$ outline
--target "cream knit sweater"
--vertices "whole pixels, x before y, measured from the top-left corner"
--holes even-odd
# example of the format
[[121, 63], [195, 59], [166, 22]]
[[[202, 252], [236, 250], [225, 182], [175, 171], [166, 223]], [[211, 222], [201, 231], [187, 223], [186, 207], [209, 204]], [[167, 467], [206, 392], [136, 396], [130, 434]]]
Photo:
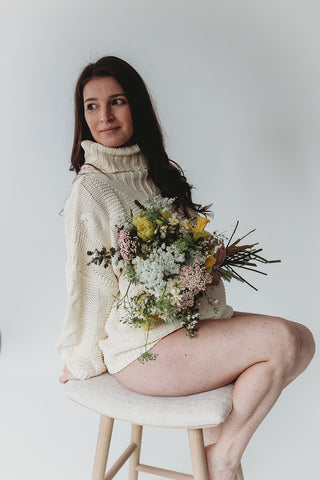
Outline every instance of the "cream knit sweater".
[[[128, 283], [122, 274], [121, 261], [118, 265], [114, 257], [108, 269], [91, 264], [87, 266], [88, 258], [86, 251], [105, 246], [108, 250], [111, 246], [117, 247], [116, 235], [113, 226], [120, 223], [123, 214], [129, 215], [131, 208], [134, 215], [138, 215], [139, 209], [134, 202], [135, 197], [139, 199], [161, 193], [148, 176], [147, 161], [137, 144], [128, 147], [110, 148], [85, 139], [81, 145], [85, 152], [85, 162], [75, 180], [64, 208], [67, 256], [66, 281], [68, 296], [67, 311], [61, 335], [56, 348], [57, 354], [76, 378], [85, 379], [98, 375], [107, 370], [112, 374], [117, 372], [133, 361], [144, 351], [146, 339], [144, 330], [120, 322], [122, 311], [116, 308], [117, 299], [125, 293]], [[226, 304], [224, 285], [221, 280], [217, 286], [210, 286], [199, 303], [200, 319], [229, 317], [233, 316], [233, 309]], [[165, 336], [182, 327], [180, 321], [169, 324], [163, 322], [149, 331], [148, 350]], [[112, 178], [122, 182], [130, 192], [130, 197], [111, 185]], [[105, 173], [101, 173], [87, 163], [94, 165]], [[130, 288], [131, 295], [135, 294], [134, 288]]]

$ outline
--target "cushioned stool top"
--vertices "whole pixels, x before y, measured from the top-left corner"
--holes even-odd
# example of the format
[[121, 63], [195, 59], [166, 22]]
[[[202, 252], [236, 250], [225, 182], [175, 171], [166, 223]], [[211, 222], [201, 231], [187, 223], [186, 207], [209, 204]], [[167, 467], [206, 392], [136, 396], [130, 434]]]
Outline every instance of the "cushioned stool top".
[[107, 373], [84, 380], [70, 380], [64, 386], [66, 397], [82, 405], [99, 413], [115, 418], [137, 424], [164, 427], [199, 427], [207, 425], [216, 425], [222, 423], [230, 412], [232, 407], [232, 393], [233, 383], [220, 388], [192, 395], [177, 397], [164, 397], [143, 395], [132, 391], [120, 385], [111, 374]]

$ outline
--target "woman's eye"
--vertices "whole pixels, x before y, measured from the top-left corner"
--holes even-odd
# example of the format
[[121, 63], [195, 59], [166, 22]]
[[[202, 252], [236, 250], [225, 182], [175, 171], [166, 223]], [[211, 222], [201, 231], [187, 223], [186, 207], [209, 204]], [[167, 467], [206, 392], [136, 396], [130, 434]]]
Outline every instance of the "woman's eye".
[[94, 104], [88, 104], [87, 107], [88, 110], [94, 110], [98, 107]]
[[[126, 103], [124, 99], [118, 98], [116, 99], [114, 99], [112, 103], [112, 104], [116, 104], [117, 105]], [[118, 102], [120, 103], [115, 103]]]

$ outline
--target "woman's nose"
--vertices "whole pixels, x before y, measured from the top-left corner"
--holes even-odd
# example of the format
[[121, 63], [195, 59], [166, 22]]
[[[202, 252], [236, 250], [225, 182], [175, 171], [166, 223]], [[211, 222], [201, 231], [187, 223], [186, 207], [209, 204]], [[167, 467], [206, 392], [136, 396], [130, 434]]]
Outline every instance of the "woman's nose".
[[109, 106], [105, 106], [105, 107], [101, 109], [101, 116], [100, 120], [101, 122], [106, 121], [112, 120], [114, 117], [112, 110], [113, 109]]

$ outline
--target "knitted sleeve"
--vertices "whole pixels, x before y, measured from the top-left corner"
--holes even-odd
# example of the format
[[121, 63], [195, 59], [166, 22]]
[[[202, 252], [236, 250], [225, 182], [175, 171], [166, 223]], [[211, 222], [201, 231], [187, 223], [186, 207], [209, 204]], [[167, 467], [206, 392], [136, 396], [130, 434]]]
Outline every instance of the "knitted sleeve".
[[61, 335], [56, 348], [57, 354], [74, 376], [79, 379], [86, 379], [100, 374], [107, 370], [99, 344], [99, 340], [103, 340], [108, 336], [105, 332], [105, 324], [115, 299], [118, 294], [118, 281], [110, 265], [107, 269], [92, 264], [86, 265], [90, 259], [86, 251], [105, 246], [109, 249], [110, 241], [110, 230], [108, 218], [87, 188], [85, 178], [76, 180], [65, 206], [65, 226], [67, 257], [66, 274], [66, 282], [68, 297], [66, 315]]

